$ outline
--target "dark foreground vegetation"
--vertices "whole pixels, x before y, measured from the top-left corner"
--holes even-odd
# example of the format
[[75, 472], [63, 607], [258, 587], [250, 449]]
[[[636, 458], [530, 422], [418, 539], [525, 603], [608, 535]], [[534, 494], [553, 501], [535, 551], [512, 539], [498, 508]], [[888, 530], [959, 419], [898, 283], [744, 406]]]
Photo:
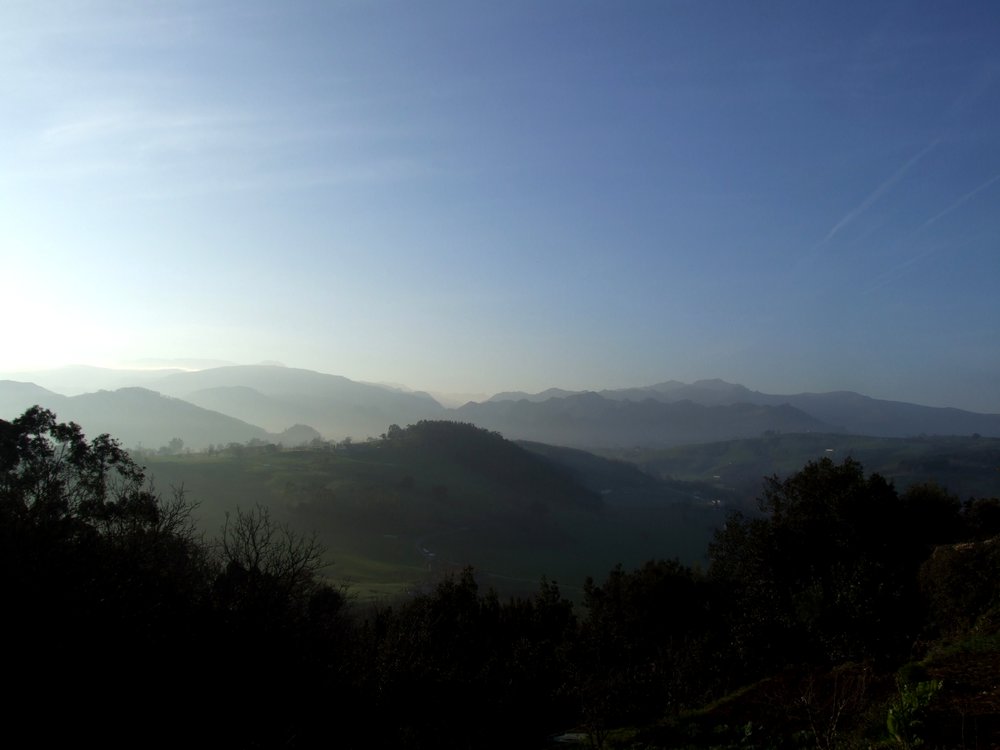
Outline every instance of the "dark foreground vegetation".
[[542, 580], [534, 596], [506, 599], [479, 587], [472, 569], [444, 580], [427, 593], [384, 604], [352, 604], [348, 593], [323, 582], [320, 550], [311, 539], [289, 532], [260, 507], [231, 515], [218, 540], [199, 537], [183, 494], [166, 500], [153, 492], [140, 467], [107, 435], [88, 441], [77, 428], [38, 408], [0, 426], [0, 585], [5, 597], [2, 623], [5, 733], [27, 745], [390, 748], [541, 748], [553, 734], [573, 729], [594, 747], [673, 748], [919, 747], [987, 748], [1000, 746], [1000, 500], [960, 501], [936, 485], [916, 485], [902, 493], [852, 460], [811, 462], [788, 479], [767, 481], [760, 517], [733, 516], [716, 535], [705, 570], [662, 559], [585, 584], [582, 608], [575, 608], [552, 582]]

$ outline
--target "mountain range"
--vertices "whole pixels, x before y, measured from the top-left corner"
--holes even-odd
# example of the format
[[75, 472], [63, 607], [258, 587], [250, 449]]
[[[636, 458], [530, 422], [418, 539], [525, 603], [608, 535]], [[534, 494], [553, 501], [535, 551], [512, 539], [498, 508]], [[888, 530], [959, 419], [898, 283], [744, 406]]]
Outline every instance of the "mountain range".
[[1000, 436], [1000, 415], [876, 399], [852, 392], [766, 394], [720, 380], [702, 380], [687, 384], [672, 380], [646, 387], [582, 392], [552, 389], [535, 394], [511, 392], [448, 409], [426, 393], [355, 381], [340, 376], [275, 365], [236, 366], [187, 371], [177, 369], [121, 370], [75, 367], [43, 372], [9, 374], [0, 383], [0, 418], [11, 419], [35, 403], [53, 410], [61, 418], [79, 422], [89, 433], [109, 432], [130, 447], [140, 444], [154, 448], [177, 438], [194, 450], [213, 444], [257, 440], [295, 444], [321, 435], [327, 439], [362, 438], [383, 434], [390, 424], [408, 425], [423, 420], [451, 420], [472, 423], [512, 438], [587, 449], [637, 446], [661, 447], [759, 436], [764, 433], [844, 433], [889, 437], [925, 435], [969, 435]]
[[[897, 401], [877, 399], [848, 391], [783, 395], [767, 394], [721, 380], [711, 379], [688, 384], [670, 381], [646, 387], [598, 391], [597, 395], [609, 400], [640, 402], [649, 400], [671, 404], [687, 401], [704, 406], [732, 406], [742, 404], [765, 406], [789, 406], [826, 424], [828, 431], [887, 437], [908, 437], [922, 434], [935, 435], [966, 435], [976, 433], [995, 437], [1000, 426], [1000, 415], [976, 413], [948, 407], [933, 407]], [[520, 401], [542, 403], [553, 398], [571, 398], [585, 393], [554, 389], [537, 394], [513, 392], [497, 394], [489, 399], [489, 403]], [[775, 426], [775, 431], [793, 431]]]

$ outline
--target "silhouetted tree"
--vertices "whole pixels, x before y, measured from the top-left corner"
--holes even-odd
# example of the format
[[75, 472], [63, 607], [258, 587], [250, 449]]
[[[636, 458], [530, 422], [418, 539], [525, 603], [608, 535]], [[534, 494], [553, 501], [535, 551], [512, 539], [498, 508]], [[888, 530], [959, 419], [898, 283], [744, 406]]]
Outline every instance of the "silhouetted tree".
[[963, 506], [963, 519], [966, 529], [966, 535], [972, 539], [983, 540], [1000, 535], [1000, 498], [991, 498], [969, 499]]
[[866, 477], [861, 464], [849, 458], [839, 465], [824, 457], [784, 480], [775, 477], [767, 478], [760, 504], [764, 518], [731, 517], [710, 546], [711, 575], [729, 588], [736, 603], [731, 624], [739, 658], [753, 670], [790, 661], [891, 658], [907, 650], [921, 625], [921, 601], [916, 586], [916, 571], [935, 543], [950, 540], [960, 527], [957, 501], [935, 486], [918, 486], [900, 498], [891, 484], [876, 473]]
[[580, 698], [589, 723], [595, 728], [602, 724], [651, 718], [701, 700], [710, 683], [712, 671], [703, 657], [711, 628], [709, 582], [679, 561], [650, 561], [632, 572], [617, 566], [600, 586], [588, 578], [584, 587], [584, 605], [588, 612], [582, 628], [581, 656], [577, 659]]
[[988, 540], [940, 546], [920, 569], [920, 583], [930, 605], [932, 619], [931, 624], [940, 634], [950, 635], [968, 631], [986, 616], [992, 614], [994, 621], [990, 627], [995, 628], [1000, 625], [1000, 537]]
[[134, 728], [154, 722], [173, 680], [190, 678], [190, 651], [199, 620], [198, 611], [206, 589], [207, 569], [182, 491], [170, 501], [162, 501], [140, 468], [117, 442], [105, 434], [88, 441], [76, 423], [59, 423], [53, 413], [35, 406], [11, 422], [0, 421], [0, 589], [8, 615], [0, 623], [5, 648], [5, 678], [10, 690], [9, 718], [24, 724], [38, 744], [100, 736], [104, 745], [120, 743]]

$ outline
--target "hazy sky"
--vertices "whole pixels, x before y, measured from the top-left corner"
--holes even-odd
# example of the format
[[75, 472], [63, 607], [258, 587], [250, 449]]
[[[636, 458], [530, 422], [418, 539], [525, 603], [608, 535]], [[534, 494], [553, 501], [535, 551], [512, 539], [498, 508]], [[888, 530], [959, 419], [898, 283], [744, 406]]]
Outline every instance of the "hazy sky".
[[0, 295], [4, 323], [0, 371], [72, 363], [115, 364], [150, 357], [201, 357], [250, 363], [265, 360], [424, 389], [475, 391], [611, 387], [718, 376], [769, 392], [851, 389], [882, 397], [1000, 412], [1000, 4], [993, 2], [596, 2], [576, 1], [336, 2], [58, 2], [6, 0], [0, 4]]

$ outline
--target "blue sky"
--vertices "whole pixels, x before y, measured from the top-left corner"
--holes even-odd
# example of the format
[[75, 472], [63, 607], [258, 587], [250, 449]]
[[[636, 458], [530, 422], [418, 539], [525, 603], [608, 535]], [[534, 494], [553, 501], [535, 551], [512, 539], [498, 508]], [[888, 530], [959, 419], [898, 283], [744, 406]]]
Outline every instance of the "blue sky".
[[0, 307], [8, 324], [0, 354], [0, 372], [69, 363], [122, 364], [146, 358], [211, 358], [250, 363], [265, 360], [422, 389], [471, 392], [614, 387], [717, 376], [771, 393], [849, 389], [881, 397], [1000, 412], [1000, 6], [994, 3], [604, 2], [24, 2], [0, 4]]

